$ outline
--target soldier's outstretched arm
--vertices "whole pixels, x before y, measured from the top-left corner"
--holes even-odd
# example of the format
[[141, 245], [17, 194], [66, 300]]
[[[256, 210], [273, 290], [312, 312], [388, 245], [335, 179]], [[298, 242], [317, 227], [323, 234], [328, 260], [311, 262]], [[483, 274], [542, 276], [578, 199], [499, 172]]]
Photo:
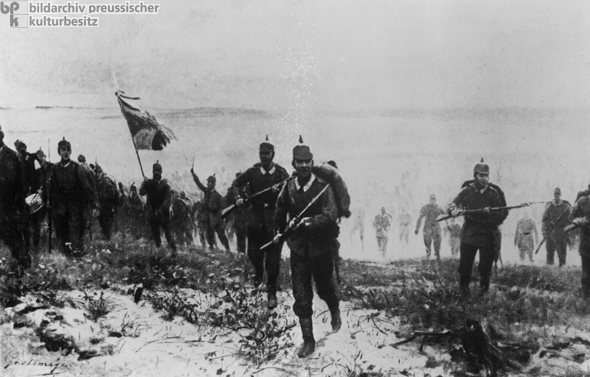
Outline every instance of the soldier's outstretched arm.
[[198, 177], [194, 172], [192, 168], [191, 170], [192, 176], [194, 181], [199, 188], [204, 192], [206, 192], [208, 191], [207, 187], [204, 186], [201, 182]]

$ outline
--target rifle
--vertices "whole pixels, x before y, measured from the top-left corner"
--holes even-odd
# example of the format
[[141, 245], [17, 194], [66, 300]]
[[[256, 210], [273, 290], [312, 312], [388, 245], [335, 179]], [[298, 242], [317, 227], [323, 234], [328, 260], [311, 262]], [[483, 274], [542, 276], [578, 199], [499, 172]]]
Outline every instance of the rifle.
[[[244, 200], [244, 204], [248, 203], [249, 202], [253, 199], [271, 190], [275, 186], [273, 185], [256, 193], [245, 199]], [[237, 208], [237, 203], [236, 205], [235, 203], [231, 205], [222, 210], [222, 215], [221, 213], [222, 218], [224, 218], [228, 216], [231, 212]], [[281, 185], [285, 184], [294, 178], [296, 176], [292, 176], [283, 181], [277, 184]]]
[[[489, 211], [496, 211], [509, 210], [519, 208], [527, 207], [533, 204], [547, 203], [544, 201], [540, 201], [538, 202], [527, 202], [514, 206], [493, 207], [489, 208]], [[473, 209], [463, 210], [456, 216], [461, 216], [478, 213], [483, 213], [485, 209], [481, 208], [482, 209]], [[435, 222], [443, 221], [453, 217], [452, 215], [448, 215], [435, 220]]]
[[[279, 242], [283, 241], [288, 237], [296, 230], [299, 225], [302, 218], [305, 213], [320, 197], [327, 189], [331, 185], [327, 184], [309, 203], [296, 217], [291, 220], [289, 224], [285, 230], [282, 234], [278, 234], [279, 238]], [[263, 250], [273, 244], [273, 240], [262, 246], [259, 250]]]
[[541, 247], [546, 241], [547, 236], [554, 230], [560, 221], [570, 208], [568, 207], [566, 207], [566, 208], [561, 214], [556, 221], [549, 231], [548, 231], [539, 244], [535, 252], [536, 255], [539, 251]]

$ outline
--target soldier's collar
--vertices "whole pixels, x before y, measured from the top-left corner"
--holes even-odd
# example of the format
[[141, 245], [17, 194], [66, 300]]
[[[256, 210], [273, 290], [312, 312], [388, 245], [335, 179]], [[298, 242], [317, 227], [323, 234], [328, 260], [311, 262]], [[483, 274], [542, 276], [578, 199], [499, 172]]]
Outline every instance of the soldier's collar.
[[[312, 173], [310, 178], [306, 185], [303, 187], [303, 191], [306, 192], [311, 186], [315, 180], [316, 178], [316, 176]], [[301, 187], [297, 179], [293, 180], [295, 181], [296, 188], [298, 191], [302, 188]]]
[[265, 170], [263, 166], [260, 166], [260, 170], [263, 175], [267, 174], [273, 174], [275, 171], [276, 170], [275, 165], [274, 163], [271, 163], [271, 169], [267, 171]]

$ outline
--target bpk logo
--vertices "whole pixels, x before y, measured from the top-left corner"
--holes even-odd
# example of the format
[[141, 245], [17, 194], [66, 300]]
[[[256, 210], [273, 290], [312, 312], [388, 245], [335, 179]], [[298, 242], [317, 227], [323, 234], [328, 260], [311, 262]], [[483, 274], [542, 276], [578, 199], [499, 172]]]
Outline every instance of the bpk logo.
[[13, 1], [9, 3], [2, 1], [0, 4], [0, 12], [3, 14], [10, 14], [10, 28], [27, 27], [25, 18], [23, 18], [23, 25], [19, 27], [19, 15], [27, 16], [27, 2], [25, 1], [20, 2], [16, 1]]

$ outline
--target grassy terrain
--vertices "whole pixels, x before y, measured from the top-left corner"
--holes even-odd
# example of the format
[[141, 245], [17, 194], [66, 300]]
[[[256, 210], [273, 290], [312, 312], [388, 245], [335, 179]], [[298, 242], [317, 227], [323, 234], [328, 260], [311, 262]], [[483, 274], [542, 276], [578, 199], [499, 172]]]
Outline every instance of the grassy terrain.
[[[295, 325], [267, 310], [259, 295], [253, 297], [246, 288], [251, 287], [252, 269], [246, 256], [216, 251], [206, 251], [198, 247], [185, 248], [173, 259], [166, 248], [158, 249], [141, 241], [126, 241], [119, 238], [111, 242], [95, 241], [82, 258], [69, 260], [58, 253], [36, 255], [31, 269], [19, 280], [10, 274], [10, 257], [5, 249], [0, 256], [0, 305], [13, 306], [21, 295], [31, 292], [43, 301], [58, 307], [65, 305], [62, 291], [77, 290], [85, 292], [141, 284], [145, 287], [144, 299], [149, 300], [167, 321], [179, 315], [194, 324], [206, 324], [238, 333], [242, 340], [241, 350], [245, 358], [259, 365], [273, 358], [280, 351], [293, 345], [293, 341], [282, 336]], [[537, 340], [548, 326], [559, 326], [590, 330], [584, 319], [590, 312], [590, 302], [583, 300], [578, 293], [581, 271], [577, 268], [566, 268], [507, 265], [493, 274], [491, 291], [484, 295], [479, 294], [477, 268], [473, 270], [472, 293], [466, 297], [458, 292], [458, 260], [448, 259], [440, 261], [405, 260], [384, 265], [350, 260], [340, 262], [341, 283], [338, 287], [340, 299], [352, 303], [354, 308], [374, 310], [381, 320], [392, 321], [399, 319], [404, 330], [396, 335], [403, 338], [415, 331], [437, 332], [464, 327], [469, 320], [483, 324], [490, 335], [506, 342], [517, 342], [531, 354], [540, 349]], [[101, 294], [89, 295], [85, 294], [86, 305], [94, 321], [108, 313], [108, 303]], [[282, 264], [279, 284], [282, 290], [291, 290], [290, 266], [287, 260]], [[185, 288], [215, 297], [214, 302], [195, 301]], [[283, 256], [289, 256], [286, 247]]]

